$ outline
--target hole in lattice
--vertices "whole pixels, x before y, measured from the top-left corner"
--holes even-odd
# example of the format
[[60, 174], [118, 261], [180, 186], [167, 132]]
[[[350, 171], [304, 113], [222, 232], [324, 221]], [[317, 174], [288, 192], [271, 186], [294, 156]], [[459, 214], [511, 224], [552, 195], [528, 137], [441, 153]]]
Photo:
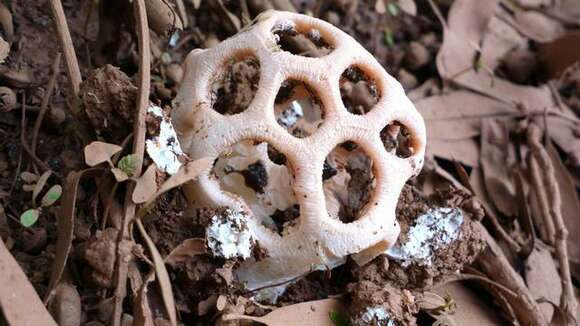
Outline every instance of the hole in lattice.
[[380, 98], [380, 95], [375, 81], [371, 78], [360, 68], [356, 66], [351, 66], [342, 73], [340, 80], [340, 91], [342, 100], [344, 105], [350, 113], [361, 115], [370, 111], [378, 102]]
[[300, 24], [298, 25], [291, 21], [283, 21], [276, 24], [272, 30], [277, 47], [281, 50], [289, 52], [293, 54], [308, 57], [321, 57], [327, 55], [334, 49], [327, 39], [324, 38], [319, 29]]
[[401, 158], [406, 158], [412, 156], [415, 152], [415, 147], [413, 138], [411, 133], [408, 128], [404, 125], [396, 121], [394, 121], [386, 126], [380, 133], [381, 139], [387, 151], [388, 152]]
[[[297, 223], [301, 211], [293, 191], [293, 175], [285, 156], [271, 145], [265, 142], [245, 140], [235, 144], [219, 155], [214, 164], [212, 173], [218, 180], [222, 190], [241, 197], [257, 219], [266, 227], [280, 234], [285, 234], [289, 227]], [[271, 157], [275, 157], [278, 161], [274, 162]]]
[[283, 127], [291, 134], [299, 138], [304, 138], [314, 133], [323, 122], [324, 112], [321, 101], [312, 88], [307, 85], [303, 82], [298, 80], [291, 79], [285, 81], [281, 86], [276, 97], [274, 109], [276, 121], [279, 125]]
[[241, 53], [224, 63], [223, 68], [212, 83], [211, 90], [211, 103], [214, 110], [225, 115], [230, 115], [240, 113], [246, 110], [251, 103], [259, 87], [260, 71], [260, 64], [257, 58], [251, 54], [247, 53]]
[[323, 186], [326, 205], [329, 215], [345, 223], [350, 223], [361, 217], [369, 203], [376, 186], [376, 182], [373, 170], [373, 163], [371, 159], [360, 146], [353, 142], [349, 142], [346, 144], [342, 144], [335, 147], [325, 159], [323, 170]]

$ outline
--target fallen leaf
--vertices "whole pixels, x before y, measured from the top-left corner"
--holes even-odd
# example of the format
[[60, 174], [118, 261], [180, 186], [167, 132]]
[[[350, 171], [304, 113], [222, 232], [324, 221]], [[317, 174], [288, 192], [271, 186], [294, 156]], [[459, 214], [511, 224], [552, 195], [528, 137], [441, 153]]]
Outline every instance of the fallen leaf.
[[165, 259], [165, 263], [171, 265], [188, 260], [195, 256], [200, 255], [207, 253], [206, 242], [204, 238], [192, 238], [185, 240], [171, 251]]
[[433, 96], [424, 98], [414, 103], [425, 120], [428, 140], [458, 140], [476, 137], [480, 135], [481, 129], [481, 120], [487, 118], [507, 115], [514, 112], [512, 107], [504, 103], [476, 93], [468, 91], [456, 91], [438, 96]]
[[[442, 78], [498, 100], [513, 105], [520, 105], [529, 112], [543, 112], [546, 108], [550, 109], [556, 107], [548, 86], [535, 87], [518, 85], [490, 74], [489, 68], [476, 70], [474, 61], [481, 50], [479, 44], [484, 48], [488, 47], [493, 49], [496, 45], [492, 43], [487, 45], [484, 43], [494, 41], [493, 38], [486, 38], [490, 23], [497, 10], [498, 0], [482, 1], [455, 0], [448, 14], [448, 24], [444, 28], [443, 43], [437, 55], [437, 69]], [[481, 61], [485, 63], [486, 59], [482, 57]]]
[[450, 161], [454, 160], [454, 159], [468, 166], [473, 167], [479, 166], [479, 160], [480, 152], [478, 142], [473, 138], [468, 139], [449, 141], [445, 141], [433, 140], [428, 143], [427, 148], [427, 155], [432, 155], [443, 158]]
[[170, 278], [163, 259], [156, 247], [155, 244], [148, 235], [140, 219], [136, 219], [135, 223], [136, 223], [141, 235], [145, 241], [145, 242], [153, 260], [155, 272], [158, 282], [160, 291], [166, 311], [172, 326], [177, 326], [177, 321], [176, 310]]
[[0, 276], [0, 307], [2, 307], [3, 319], [10, 325], [35, 325], [58, 326], [53, 318], [47, 310], [25, 274], [18, 263], [10, 253], [0, 238], [0, 265], [2, 269]]
[[[569, 259], [577, 264], [580, 264], [580, 247], [578, 244], [578, 239], [580, 239], [580, 220], [577, 218], [580, 211], [580, 201], [572, 179], [561, 159], [557, 151], [550, 142], [546, 148], [546, 149], [551, 159], [554, 169], [555, 176], [560, 189], [562, 216], [568, 231], [568, 239], [567, 237]], [[576, 277], [580, 277], [580, 275], [576, 275]]]
[[494, 119], [489, 119], [484, 121], [482, 125], [481, 148], [480, 163], [483, 171], [485, 187], [493, 203], [498, 210], [507, 216], [515, 216], [518, 208], [515, 199], [515, 190], [510, 169], [515, 162], [515, 158], [509, 154], [514, 154], [510, 149], [510, 143], [507, 126], [503, 123]]
[[[562, 286], [560, 277], [554, 260], [548, 247], [539, 240], [536, 240], [536, 246], [528, 258], [525, 263], [525, 275], [526, 283], [532, 295], [537, 299], [543, 298], [557, 305], [560, 301], [560, 297], [562, 292]], [[547, 320], [551, 320], [554, 312], [554, 307], [547, 303], [543, 303], [540, 307]]]
[[122, 147], [117, 145], [98, 141], [95, 141], [84, 147], [85, 162], [88, 166], [92, 167], [104, 162], [110, 162], [111, 157], [118, 152], [122, 150]]
[[78, 292], [75, 287], [67, 283], [62, 283], [55, 289], [54, 300], [51, 301], [50, 310], [57, 321], [59, 326], [77, 326], [81, 325], [81, 299]]
[[489, 305], [489, 301], [483, 299], [480, 295], [461, 283], [453, 282], [437, 288], [434, 291], [442, 296], [449, 294], [452, 297], [456, 304], [455, 312], [452, 316], [457, 325], [471, 325], [484, 326], [501, 325], [506, 323], [499, 317], [495, 308]]
[[514, 26], [525, 36], [537, 42], [549, 42], [559, 37], [565, 33], [565, 28], [559, 21], [555, 20], [538, 11], [528, 10], [530, 11], [519, 10], [514, 13]]
[[307, 325], [328, 326], [335, 326], [330, 317], [330, 313], [334, 311], [343, 311], [345, 309], [339, 300], [335, 298], [328, 299], [300, 303], [279, 308], [262, 317], [258, 317], [234, 314], [227, 314], [223, 315], [222, 320], [226, 321], [237, 320], [250, 320], [259, 322], [271, 326]]
[[115, 178], [116, 181], [118, 182], [122, 182], [126, 181], [129, 177], [124, 171], [118, 168], [111, 168], [111, 172]]
[[4, 63], [5, 60], [8, 56], [10, 51], [10, 47], [9, 43], [5, 41], [1, 36], [0, 38], [0, 63]]
[[152, 205], [157, 197], [166, 192], [185, 183], [195, 179], [202, 173], [211, 167], [213, 163], [212, 159], [208, 158], [203, 158], [198, 160], [192, 161], [180, 167], [179, 171], [164, 182], [154, 195], [148, 199], [137, 215], [138, 218], [142, 217], [147, 212], [147, 208]]
[[[565, 153], [569, 158], [576, 157], [580, 158], [580, 134], [578, 133], [579, 127], [577, 121], [569, 121], [571, 120], [555, 116], [548, 116], [546, 119], [550, 137]], [[544, 117], [539, 117], [535, 120], [538, 125], [543, 125], [544, 121]], [[572, 173], [580, 167], [579, 165], [570, 165], [571, 169], [570, 172]]]
[[53, 291], [60, 281], [63, 272], [71, 249], [73, 236], [76, 204], [76, 199], [79, 183], [82, 177], [93, 177], [104, 171], [98, 168], [92, 168], [79, 171], [73, 171], [68, 174], [65, 182], [57, 226], [58, 228], [56, 248], [55, 255], [51, 269], [51, 274], [49, 283], [44, 300], [45, 304], [49, 302], [53, 294]]
[[154, 195], [157, 190], [156, 174], [157, 166], [153, 162], [143, 174], [143, 175], [136, 180], [136, 185], [134, 190], [132, 194], [132, 199], [134, 203], [139, 204], [146, 202], [150, 198]]
[[565, 69], [572, 64], [580, 60], [580, 31], [570, 31], [558, 38], [551, 41], [552, 42], [540, 43], [538, 46], [541, 60], [540, 62], [543, 66], [545, 70], [551, 78], [558, 78]]
[[384, 2], [384, 0], [376, 0], [375, 4], [375, 8], [374, 8], [377, 13], [382, 15], [386, 13], [386, 6]]
[[39, 195], [52, 173], [52, 171], [48, 170], [41, 175], [38, 181], [35, 185], [33, 192], [32, 199], [33, 204], [35, 205], [37, 196]]

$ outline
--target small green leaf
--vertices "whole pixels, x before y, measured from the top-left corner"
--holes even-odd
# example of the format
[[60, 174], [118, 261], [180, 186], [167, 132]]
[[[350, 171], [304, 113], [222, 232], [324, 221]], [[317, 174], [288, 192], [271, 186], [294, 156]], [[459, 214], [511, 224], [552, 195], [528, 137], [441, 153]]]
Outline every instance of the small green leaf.
[[329, 317], [332, 322], [333, 320], [334, 325], [339, 326], [350, 326], [352, 325], [349, 319], [343, 313], [336, 311], [330, 311], [329, 313]]
[[393, 2], [389, 2], [387, 6], [387, 8], [389, 12], [392, 16], [397, 16], [399, 9], [398, 11], [398, 6], [394, 3]]
[[129, 176], [133, 176], [138, 167], [139, 164], [141, 163], [137, 154], [130, 154], [120, 159], [117, 165], [117, 167]]
[[30, 209], [26, 211], [20, 216], [20, 221], [23, 226], [28, 227], [29, 227], [35, 224], [38, 219], [40, 212], [38, 209]]
[[386, 44], [390, 47], [394, 46], [395, 44], [394, 35], [391, 29], [387, 27], [385, 27], [384, 32], [384, 40]]
[[62, 193], [62, 187], [59, 185], [53, 185], [43, 197], [41, 201], [41, 206], [46, 207], [50, 206], [53, 204], [61, 197]]

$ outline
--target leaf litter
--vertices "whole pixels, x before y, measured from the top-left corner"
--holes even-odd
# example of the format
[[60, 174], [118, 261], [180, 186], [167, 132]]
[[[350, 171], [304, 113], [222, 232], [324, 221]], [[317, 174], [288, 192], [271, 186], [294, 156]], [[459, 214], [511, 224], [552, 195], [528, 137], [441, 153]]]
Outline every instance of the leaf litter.
[[[0, 192], [15, 179], [23, 183], [8, 197], [0, 195], [7, 227], [1, 238], [40, 294], [60, 311], [59, 322], [78, 324], [79, 311], [89, 321], [106, 324], [123, 314], [139, 324], [196, 320], [209, 323], [225, 323], [227, 319], [251, 319], [274, 325], [317, 321], [320, 325], [368, 323], [412, 323], [421, 306], [414, 303], [430, 298], [440, 314], [428, 314], [429, 323], [467, 324], [495, 324], [517, 320], [522, 324], [572, 323], [576, 305], [570, 294], [580, 275], [580, 255], [577, 249], [580, 174], [579, 92], [577, 34], [580, 5], [574, 0], [465, 1], [418, 3], [411, 1], [329, 1], [322, 6], [298, 1], [247, 1], [247, 8], [227, 2], [195, 2], [195, 7], [185, 6], [189, 24], [196, 29], [173, 33], [171, 47], [165, 46], [169, 36], [150, 34], [152, 49], [151, 103], [139, 100], [140, 107], [152, 111], [146, 119], [147, 138], [150, 142], [179, 137], [167, 132], [172, 129], [169, 113], [176, 84], [170, 77], [190, 50], [229, 36], [236, 30], [223, 24], [224, 18], [236, 27], [265, 8], [304, 9], [344, 29], [371, 51], [397, 77], [407, 86], [426, 121], [429, 140], [426, 168], [401, 196], [397, 214], [412, 221], [435, 207], [431, 193], [436, 192], [447, 206], [462, 210], [470, 226], [455, 235], [449, 251], [434, 248], [432, 265], [408, 264], [382, 256], [362, 267], [351, 265], [323, 272], [315, 272], [286, 286], [275, 307], [262, 304], [254, 293], [243, 293], [234, 273], [240, 258], [222, 259], [209, 254], [205, 232], [213, 214], [188, 209], [181, 189], [213, 164], [209, 159], [191, 162], [177, 149], [149, 153], [150, 157], [125, 156], [113, 166], [130, 136], [130, 127], [137, 118], [136, 99], [143, 83], [135, 87], [130, 76], [143, 58], [122, 26], [99, 9], [88, 15], [90, 3], [65, 8], [82, 14], [83, 20], [67, 14], [71, 28], [88, 32], [86, 39], [71, 35], [81, 45], [96, 40], [96, 51], [89, 54], [99, 65], [115, 64], [94, 70], [81, 61], [85, 77], [79, 99], [66, 102], [60, 76], [54, 94], [49, 98], [50, 106], [85, 111], [89, 120], [74, 112], [73, 131], [55, 131], [45, 122], [40, 129], [35, 164], [42, 160], [53, 172], [38, 173], [25, 156], [21, 171], [15, 168], [19, 143], [6, 136], [0, 143]], [[4, 49], [8, 57], [2, 64], [0, 84], [18, 95], [25, 86], [31, 94], [15, 100], [33, 112], [42, 100], [42, 83], [49, 78], [52, 62], [31, 49], [41, 39], [50, 54], [58, 49], [57, 38], [39, 29], [19, 3], [0, 15], [5, 40], [10, 44], [15, 33], [30, 40], [18, 56], [13, 45]], [[26, 259], [21, 240], [44, 231], [57, 245], [41, 246], [41, 253]], [[18, 110], [2, 111], [0, 133], [19, 140]], [[84, 171], [59, 153], [63, 148], [78, 154], [84, 149], [70, 140], [77, 136], [85, 141], [84, 154], [87, 166], [105, 165]], [[27, 313], [20, 316], [33, 320], [45, 314], [21, 279], [15, 285], [27, 299]], [[119, 284], [112, 279], [125, 259], [131, 291], [126, 298], [117, 294]], [[46, 254], [55, 258], [44, 269], [44, 279], [30, 269], [32, 258], [42, 259]], [[465, 267], [485, 281], [445, 282]], [[107, 305], [114, 300], [122, 304], [117, 316], [87, 308]], [[418, 45], [433, 59], [418, 63], [409, 59]], [[32, 195], [32, 209], [43, 209], [21, 226], [17, 218], [29, 208]], [[129, 206], [136, 205], [136, 217], [125, 222], [133, 229], [121, 227]], [[17, 76], [14, 63], [19, 60], [30, 69]], [[67, 277], [78, 265], [87, 279]], [[250, 254], [257, 259], [266, 253], [255, 243]], [[96, 250], [87, 264], [81, 252], [87, 247]], [[531, 142], [527, 130], [540, 129], [541, 138]], [[99, 25], [121, 31], [117, 33], [99, 33]], [[179, 0], [173, 12], [183, 18], [183, 8]], [[63, 318], [63, 303], [76, 308]], [[92, 125], [97, 135], [85, 132], [81, 125]], [[471, 263], [484, 241], [488, 247]], [[103, 289], [114, 290], [113, 297], [102, 296]], [[95, 194], [97, 189], [112, 190], [105, 196]], [[462, 188], [468, 192], [449, 191], [450, 187]], [[67, 181], [58, 182], [59, 175], [68, 175]], [[13, 18], [20, 29], [10, 28]], [[401, 241], [414, 232], [402, 234]], [[73, 300], [81, 294], [82, 303]]]

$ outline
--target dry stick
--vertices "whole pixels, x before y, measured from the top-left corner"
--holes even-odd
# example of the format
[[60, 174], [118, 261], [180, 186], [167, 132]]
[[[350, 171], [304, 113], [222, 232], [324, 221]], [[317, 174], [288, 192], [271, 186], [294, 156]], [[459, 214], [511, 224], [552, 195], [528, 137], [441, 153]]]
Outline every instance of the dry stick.
[[[134, 175], [141, 175], [143, 158], [145, 147], [145, 123], [147, 111], [149, 104], [150, 78], [151, 57], [150, 56], [150, 41], [146, 10], [144, 0], [133, 0], [134, 15], [137, 23], [137, 31], [139, 54], [139, 85], [138, 98], [136, 102], [137, 108], [137, 116], [135, 120], [133, 144], [133, 152], [138, 158], [139, 163]], [[132, 202], [132, 194], [135, 187], [135, 183], [129, 183], [125, 198], [123, 223], [120, 230], [117, 248], [116, 275], [116, 285], [112, 323], [115, 326], [121, 326], [122, 306], [126, 294], [127, 286], [128, 266], [130, 259], [130, 255], [123, 244], [131, 241], [130, 226], [135, 216], [136, 205]]]
[[33, 129], [31, 144], [30, 146], [33, 153], [36, 153], [37, 141], [39, 131], [43, 120], [49, 106], [49, 102], [55, 87], [57, 77], [59, 73], [60, 62], [61, 58], [61, 53], [59, 52], [56, 56], [51, 69], [52, 70], [52, 74], [49, 80], [40, 108], [40, 110], [36, 119]]
[[478, 257], [476, 262], [483, 272], [491, 279], [496, 282], [505, 286], [517, 294], [517, 298], [506, 297], [512, 306], [515, 313], [519, 321], [522, 325], [545, 326], [548, 322], [539, 307], [532, 295], [519, 274], [513, 269], [504, 253], [495, 240], [480, 222], [474, 224], [476, 228], [484, 237], [487, 243], [487, 247]]
[[549, 212], [552, 218], [555, 229], [555, 243], [556, 254], [559, 264], [559, 268], [563, 291], [560, 300], [560, 306], [567, 316], [575, 316], [578, 305], [571, 279], [570, 269], [567, 248], [567, 243], [568, 231], [565, 225], [562, 215], [561, 206], [562, 206], [560, 192], [555, 175], [554, 168], [549, 155], [541, 143], [541, 133], [538, 127], [534, 125], [530, 125], [527, 136], [529, 144], [531, 148], [532, 161], [536, 161], [538, 165], [534, 174], [534, 179], [536, 178], [535, 174], [542, 172], [541, 180], [538, 180], [542, 187], [536, 187], [536, 191], [540, 192], [544, 191], [549, 201]]
[[50, 0], [50, 5], [59, 38], [60, 45], [65, 57], [66, 71], [71, 85], [71, 89], [75, 98], [78, 96], [82, 79], [76, 55], [74, 47], [64, 12], [62, 5], [61, 0]]
[[530, 172], [531, 182], [535, 191], [532, 191], [537, 202], [541, 213], [540, 215], [541, 221], [536, 221], [537, 223], [541, 222], [542, 224], [538, 226], [538, 230], [541, 237], [546, 243], [553, 246], [555, 242], [556, 231], [553, 219], [550, 213], [548, 194], [544, 191], [540, 191], [544, 187], [539, 165], [537, 159], [532, 155], [528, 155], [527, 162]]

